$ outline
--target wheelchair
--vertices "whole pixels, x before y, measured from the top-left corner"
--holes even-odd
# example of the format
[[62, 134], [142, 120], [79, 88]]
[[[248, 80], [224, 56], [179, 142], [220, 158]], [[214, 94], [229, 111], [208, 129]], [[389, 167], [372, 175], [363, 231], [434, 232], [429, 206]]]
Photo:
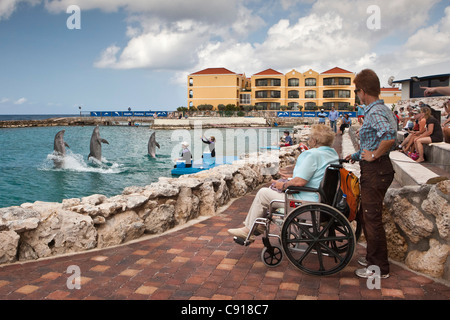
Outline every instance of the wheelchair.
[[[251, 239], [253, 235], [260, 235], [256, 228], [261, 225], [265, 227], [262, 240], [265, 248], [261, 251], [261, 259], [267, 267], [275, 267], [279, 265], [285, 255], [292, 264], [305, 273], [318, 276], [325, 276], [334, 274], [346, 267], [351, 260], [354, 253], [357, 241], [361, 233], [361, 225], [358, 214], [353, 225], [341, 211], [337, 209], [338, 201], [343, 197], [340, 188], [340, 171], [342, 164], [328, 166], [323, 179], [319, 188], [297, 187], [289, 187], [285, 192], [285, 197], [284, 201], [275, 200], [270, 203], [267, 213], [267, 217], [256, 219], [246, 239], [234, 237], [234, 241], [241, 245], [248, 246], [253, 242]], [[310, 192], [318, 194], [320, 200], [316, 203], [296, 200], [292, 195], [301, 192]], [[272, 228], [278, 228], [278, 233], [271, 233]], [[275, 245], [270, 239], [275, 238]]]

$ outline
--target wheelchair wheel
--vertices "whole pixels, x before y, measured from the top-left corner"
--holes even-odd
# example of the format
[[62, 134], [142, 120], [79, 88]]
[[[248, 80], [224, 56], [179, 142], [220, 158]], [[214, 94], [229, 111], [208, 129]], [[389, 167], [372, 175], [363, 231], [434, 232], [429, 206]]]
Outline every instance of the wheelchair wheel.
[[282, 248], [276, 245], [275, 246], [267, 247], [264, 248], [261, 253], [261, 258], [265, 265], [269, 267], [275, 267], [277, 266], [281, 263], [283, 256]]
[[345, 268], [352, 258], [356, 244], [355, 234], [349, 222], [346, 217], [333, 207], [319, 203], [303, 205], [293, 211], [286, 219], [282, 227], [281, 238], [284, 252], [291, 263], [304, 272], [309, 274], [321, 276], [334, 274]]

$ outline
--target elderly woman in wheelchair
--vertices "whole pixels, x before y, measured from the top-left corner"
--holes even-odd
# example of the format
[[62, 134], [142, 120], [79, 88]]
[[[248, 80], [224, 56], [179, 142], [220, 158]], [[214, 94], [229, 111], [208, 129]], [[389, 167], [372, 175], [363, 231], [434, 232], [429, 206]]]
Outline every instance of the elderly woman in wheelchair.
[[[227, 230], [238, 244], [248, 246], [255, 240], [255, 236], [262, 234], [265, 247], [261, 255], [263, 262], [270, 267], [277, 266], [285, 253], [292, 264], [301, 270], [314, 275], [326, 275], [334, 273], [340, 270], [350, 261], [355, 246], [354, 233], [347, 219], [340, 211], [335, 208], [338, 198], [337, 194], [340, 186], [340, 176], [339, 171], [340, 165], [338, 153], [332, 148], [336, 134], [327, 126], [316, 125], [311, 128], [308, 144], [310, 149], [302, 153], [298, 158], [291, 179], [285, 170], [280, 170], [281, 180], [273, 181], [270, 188], [262, 188], [256, 195], [242, 228]], [[280, 229], [280, 235], [270, 233], [272, 223]], [[270, 240], [271, 236], [277, 238], [279, 243], [272, 245]]]

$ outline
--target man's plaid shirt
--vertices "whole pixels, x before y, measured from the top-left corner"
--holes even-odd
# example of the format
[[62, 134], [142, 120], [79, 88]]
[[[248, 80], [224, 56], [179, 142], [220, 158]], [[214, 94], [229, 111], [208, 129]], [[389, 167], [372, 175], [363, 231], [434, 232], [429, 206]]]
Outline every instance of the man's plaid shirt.
[[352, 160], [361, 161], [361, 154], [363, 150], [373, 151], [377, 149], [382, 141], [387, 140], [397, 140], [397, 123], [391, 110], [384, 104], [384, 100], [378, 100], [373, 103], [365, 107], [364, 108], [365, 114], [364, 123], [359, 132], [360, 138], [360, 150], [352, 155]]

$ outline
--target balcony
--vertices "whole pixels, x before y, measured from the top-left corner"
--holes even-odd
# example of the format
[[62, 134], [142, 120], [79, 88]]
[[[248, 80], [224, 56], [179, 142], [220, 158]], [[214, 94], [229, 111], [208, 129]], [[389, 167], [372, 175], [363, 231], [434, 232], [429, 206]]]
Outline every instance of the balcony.
[[255, 82], [256, 87], [280, 87], [281, 85], [281, 79], [257, 79]]
[[323, 85], [326, 86], [334, 86], [334, 87], [338, 86], [347, 87], [352, 85], [351, 80], [351, 78], [345, 77], [334, 77], [332, 78], [324, 78], [323, 81]]
[[280, 99], [281, 97], [281, 91], [274, 91], [266, 90], [264, 91], [256, 91], [255, 94], [255, 98], [258, 99]]

